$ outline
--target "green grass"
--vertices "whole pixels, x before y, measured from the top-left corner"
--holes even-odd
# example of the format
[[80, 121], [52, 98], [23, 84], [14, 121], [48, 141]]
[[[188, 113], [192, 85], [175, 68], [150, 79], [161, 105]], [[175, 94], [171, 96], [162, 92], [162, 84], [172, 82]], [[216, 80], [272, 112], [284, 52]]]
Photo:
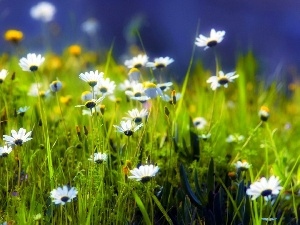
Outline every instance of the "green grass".
[[[128, 70], [114, 61], [111, 48], [105, 57], [92, 57], [94, 53], [88, 51], [77, 58], [66, 53], [58, 57], [49, 52], [44, 63], [35, 74], [22, 71], [18, 64], [19, 58], [13, 54], [0, 57], [1, 67], [9, 70], [9, 75], [0, 86], [1, 135], [10, 135], [11, 129], [18, 130], [22, 127], [32, 132], [32, 139], [20, 147], [15, 147], [8, 157], [0, 157], [0, 221], [6, 221], [16, 224], [239, 224], [267, 224], [262, 218], [278, 218], [272, 224], [297, 224], [300, 200], [298, 195], [300, 174], [298, 151], [300, 143], [298, 130], [300, 126], [299, 111], [300, 88], [298, 83], [294, 83], [294, 88], [288, 96], [282, 90], [278, 90], [276, 81], [269, 86], [256, 78], [257, 64], [253, 54], [240, 55], [237, 60], [236, 71], [240, 76], [226, 88], [220, 87], [214, 92], [206, 82], [210, 75], [215, 73], [215, 68], [206, 68], [199, 60], [192, 57], [183, 84], [174, 84], [174, 90], [183, 94], [181, 98], [174, 106], [158, 97], [150, 100], [149, 115], [142, 128], [129, 137], [117, 132], [113, 125], [118, 125], [128, 110], [135, 108], [141, 109], [143, 105], [137, 101], [126, 101], [125, 92], [115, 89], [116, 102], [106, 97], [101, 104], [105, 105], [105, 114], [82, 115], [82, 109], [74, 106], [82, 104], [80, 97], [82, 92], [89, 90], [89, 85], [78, 78], [80, 73], [98, 69], [118, 85], [127, 78]], [[283, 189], [273, 205], [265, 204], [261, 196], [253, 201], [246, 194], [246, 188], [261, 177], [269, 177], [274, 174], [280, 178]], [[150, 163], [155, 164], [160, 168], [159, 173], [146, 184], [128, 178], [128, 170]], [[62, 90], [47, 97], [34, 97], [26, 95], [30, 85], [37, 81], [45, 84], [46, 90], [51, 82], [58, 79], [64, 84]], [[70, 185], [78, 190], [77, 198], [63, 206], [53, 204], [50, 195], [51, 190], [63, 185]], [[247, 160], [253, 166], [234, 178], [228, 176], [228, 172], [236, 172], [233, 164], [238, 160]], [[108, 154], [107, 162], [96, 164], [88, 160], [95, 151]], [[257, 112], [263, 104], [269, 107], [271, 116], [267, 122], [261, 122]], [[198, 130], [193, 126], [192, 119], [199, 116], [206, 118], [209, 124], [203, 130]], [[225, 139], [230, 134], [239, 134], [245, 137], [241, 142], [226, 143]], [[141, 69], [143, 81], [150, 80], [159, 73], [146, 69]], [[24, 115], [16, 114], [16, 109], [25, 106], [31, 107]], [[198, 135], [212, 133], [208, 140], [199, 139]], [[53, 67], [56, 61], [60, 62], [59, 67]], [[159, 74], [169, 73], [167, 69]], [[69, 98], [68, 102], [61, 99]], [[171, 90], [166, 93], [171, 96]], [[11, 79], [13, 72], [15, 77]]]

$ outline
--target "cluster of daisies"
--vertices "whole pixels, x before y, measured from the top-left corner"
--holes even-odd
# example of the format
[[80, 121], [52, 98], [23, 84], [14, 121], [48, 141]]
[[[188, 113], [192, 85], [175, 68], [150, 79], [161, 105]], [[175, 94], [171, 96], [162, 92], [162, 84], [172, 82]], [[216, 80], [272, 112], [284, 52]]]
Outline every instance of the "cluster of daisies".
[[[128, 75], [128, 79], [118, 86], [109, 78], [104, 76], [104, 73], [97, 70], [79, 74], [79, 78], [85, 82], [90, 86], [90, 90], [83, 93], [81, 99], [85, 103], [76, 107], [86, 107], [82, 114], [92, 115], [96, 112], [101, 113], [101, 104], [104, 99], [117, 100], [114, 93], [116, 88], [124, 92], [128, 100], [139, 101], [142, 107], [140, 109], [136, 108], [128, 111], [127, 116], [123, 117], [119, 125], [114, 125], [116, 131], [124, 134], [127, 136], [131, 136], [142, 127], [147, 120], [150, 112], [146, 104], [150, 99], [154, 99], [158, 97], [173, 104], [182, 96], [173, 90], [170, 94], [166, 94], [173, 84], [170, 82], [165, 83], [145, 82], [141, 82], [141, 68], [145, 67], [162, 70], [175, 61], [169, 57], [163, 57], [155, 58], [153, 62], [148, 61], [148, 55], [141, 55], [134, 57], [130, 60], [126, 60], [124, 64], [129, 70]], [[262, 195], [267, 201], [278, 195], [282, 188], [280, 185], [280, 181], [276, 176], [271, 176], [269, 180], [264, 177], [250, 185], [246, 192], [247, 194], [252, 196], [252, 200]], [[25, 128], [20, 128], [18, 132], [14, 130], [11, 131], [11, 135], [2, 135], [6, 145], [0, 148], [0, 156], [4, 156], [9, 154], [15, 146], [21, 146], [26, 142], [31, 140], [31, 131], [27, 132]], [[159, 172], [159, 166], [151, 165], [142, 165], [129, 171], [131, 174], [128, 178], [143, 182], [147, 182]], [[76, 197], [78, 192], [76, 188], [65, 185], [51, 191], [51, 195], [54, 203], [63, 205]], [[222, 71], [218, 71], [218, 74], [210, 77], [207, 81], [211, 86], [213, 91], [222, 86], [227, 87], [229, 83], [234, 81], [239, 76], [234, 71], [226, 74]], [[226, 31], [216, 31], [212, 29], [209, 38], [201, 35], [197, 38], [195, 44], [200, 47], [207, 49], [215, 46], [223, 40]], [[19, 64], [23, 71], [36, 72], [45, 59], [45, 57], [31, 53], [21, 59]], [[90, 156], [89, 160], [99, 164], [105, 162], [109, 159], [107, 154], [98, 152]], [[204, 118], [196, 118], [193, 122], [197, 129], [202, 129], [206, 126], [207, 122]], [[246, 171], [251, 165], [246, 162], [238, 161], [235, 165], [238, 170]], [[263, 107], [259, 114], [262, 121], [266, 121], [269, 115], [269, 111], [267, 107]], [[50, 90], [54, 92], [59, 90], [63, 87], [58, 80], [50, 84]], [[8, 73], [5, 69], [0, 72], [0, 82], [3, 82]], [[40, 88], [38, 84], [34, 84], [38, 92]], [[232, 141], [235, 137], [229, 137], [228, 142]], [[206, 139], [211, 135], [208, 133]], [[238, 136], [236, 140], [241, 140]]]
[[[252, 196], [252, 200], [254, 200], [260, 196], [261, 196], [267, 201], [274, 200], [283, 188], [280, 184], [279, 178], [273, 175], [269, 179], [262, 177], [257, 181], [250, 185], [245, 194]], [[196, 39], [195, 44], [200, 47], [204, 47], [204, 50], [213, 47], [222, 42], [225, 35], [225, 31], [216, 31], [215, 29], [211, 29], [210, 36], [208, 37], [200, 34]], [[235, 72], [231, 72], [226, 74], [222, 71], [218, 71], [218, 74], [210, 77], [207, 81], [208, 84], [209, 82], [213, 91], [222, 86], [227, 88], [229, 83], [233, 82], [233, 81], [240, 76]], [[235, 165], [237, 172], [242, 171], [246, 171], [252, 166], [246, 161], [238, 161], [233, 165]], [[262, 106], [258, 114], [260, 118], [263, 122], [267, 121], [270, 115], [268, 107]], [[198, 129], [202, 129], [206, 126], [207, 122], [204, 118], [198, 117], [193, 120], [194, 126]], [[226, 138], [226, 142], [240, 142], [244, 140], [244, 136], [236, 134], [234, 135], [230, 135]], [[206, 135], [203, 136], [206, 137]]]

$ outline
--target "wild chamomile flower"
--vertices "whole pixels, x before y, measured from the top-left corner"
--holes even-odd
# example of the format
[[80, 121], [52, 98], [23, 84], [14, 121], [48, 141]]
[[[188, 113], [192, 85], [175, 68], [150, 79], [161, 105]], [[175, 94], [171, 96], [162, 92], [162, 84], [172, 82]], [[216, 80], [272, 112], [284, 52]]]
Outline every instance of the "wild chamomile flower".
[[151, 67], [153, 69], [162, 69], [166, 67], [170, 64], [174, 62], [174, 59], [173, 59], [169, 57], [158, 57], [160, 58], [156, 58], [155, 57], [154, 62], [148, 62], [146, 63], [146, 67]]
[[95, 87], [95, 92], [96, 94], [107, 95], [113, 95], [114, 93], [114, 91], [116, 86], [115, 82], [110, 80], [110, 78], [103, 78], [101, 79], [100, 79]]
[[96, 100], [97, 99], [93, 99], [86, 101], [84, 105], [77, 105], [74, 107], [84, 107], [84, 106], [89, 109], [93, 109], [95, 107], [101, 102], [102, 102], [105, 97], [106, 96], [104, 96], [100, 97], [100, 98]]
[[148, 57], [147, 55], [143, 55], [141, 54], [137, 56], [132, 58], [131, 60], [127, 60], [124, 62], [125, 66], [127, 66], [129, 69], [134, 68], [140, 68], [144, 66], [145, 66], [148, 61]]
[[96, 71], [92, 71], [83, 73], [82, 72], [79, 76], [80, 79], [86, 82], [92, 87], [96, 86], [99, 80], [103, 78], [104, 73], [102, 72], [99, 73], [97, 69]]
[[11, 130], [11, 136], [7, 135], [3, 135], [3, 139], [6, 143], [7, 145], [14, 146], [16, 145], [21, 146], [26, 142], [32, 139], [30, 136], [31, 136], [32, 131], [30, 131], [27, 133], [26, 134], [26, 129], [22, 128], [20, 128], [18, 132], [15, 130]]
[[128, 113], [129, 117], [123, 117], [124, 120], [131, 120], [135, 122], [137, 124], [141, 123], [143, 119], [144, 118], [148, 115], [148, 111], [145, 109], [140, 110], [140, 112], [136, 107], [135, 109], [128, 111]]
[[149, 181], [150, 179], [156, 175], [159, 170], [159, 167], [151, 164], [152, 165], [142, 165], [138, 167], [140, 168], [135, 168], [132, 170], [130, 170], [132, 176], [128, 176], [128, 178], [133, 179], [137, 180], [135, 181], [140, 181], [144, 183], [145, 182]]
[[143, 126], [143, 123], [140, 123], [138, 126], [134, 121], [130, 120], [126, 120], [128, 121], [122, 121], [120, 122], [120, 126], [116, 125], [112, 125], [117, 129], [118, 132], [123, 133], [127, 136], [132, 136], [134, 132], [135, 132]]
[[135, 81], [126, 80], [122, 83], [120, 83], [118, 87], [119, 87], [119, 90], [126, 91], [128, 90], [131, 91], [133, 90], [132, 86], [138, 82]]
[[234, 72], [231, 72], [224, 75], [223, 71], [219, 71], [218, 76], [211, 76], [207, 81], [207, 83], [211, 83], [211, 86], [212, 90], [216, 90], [218, 87], [223, 86], [226, 88], [228, 87], [228, 83], [235, 81], [233, 80], [239, 77], [239, 75]]
[[0, 157], [7, 157], [12, 150], [12, 147], [5, 145], [2, 147], [0, 147]]
[[8, 74], [8, 71], [6, 69], [2, 69], [0, 72], [0, 84], [3, 83]]
[[193, 119], [193, 123], [196, 128], [196, 129], [200, 130], [204, 129], [207, 124], [207, 120], [205, 118], [201, 117], [197, 117]]
[[167, 82], [165, 83], [160, 83], [156, 85], [156, 86], [162, 90], [164, 92], [165, 92], [170, 89], [170, 87], [174, 84], [171, 82]]
[[234, 163], [234, 167], [235, 166], [237, 170], [244, 171], [248, 170], [251, 166], [251, 164], [250, 164], [245, 160], [241, 160], [243, 161], [236, 161], [238, 162]]
[[23, 38], [23, 32], [22, 32], [18, 30], [10, 29], [11, 30], [7, 30], [4, 34], [4, 38], [5, 40], [14, 44], [18, 44]]
[[205, 50], [210, 47], [214, 47], [215, 46], [222, 41], [226, 32], [224, 31], [217, 31], [216, 33], [215, 29], [211, 29], [210, 36], [211, 37], [206, 37], [200, 34], [199, 37], [196, 38], [196, 40], [195, 44], [200, 47], [205, 47], [204, 50]]
[[140, 101], [142, 103], [144, 103], [151, 99], [151, 98], [145, 95], [141, 95], [143, 96], [134, 97], [130, 97], [130, 99]]
[[53, 202], [57, 205], [64, 205], [68, 202], [71, 202], [72, 199], [76, 198], [78, 191], [77, 192], [76, 188], [67, 186], [67, 185], [62, 186], [64, 187], [58, 187], [58, 188], [51, 191], [50, 193], [50, 197], [53, 198], [52, 202]]
[[21, 115], [19, 116], [24, 116], [25, 112], [31, 107], [28, 106], [23, 106], [25, 107], [21, 107], [17, 110], [17, 114]]
[[258, 113], [261, 120], [265, 122], [267, 121], [270, 115], [270, 111], [268, 107], [264, 106], [262, 106], [259, 111], [259, 113]]
[[249, 195], [253, 196], [252, 197], [251, 199], [254, 200], [260, 196], [265, 197], [263, 198], [267, 201], [271, 200], [271, 197], [275, 195], [278, 195], [280, 191], [283, 187], [280, 186], [280, 181], [278, 177], [276, 177], [273, 175], [268, 180], [264, 177], [263, 177], [258, 181], [257, 181], [250, 185], [250, 189], [249, 187], [246, 192], [248, 196]]
[[52, 82], [49, 86], [50, 90], [53, 92], [59, 92], [57, 91], [61, 90], [62, 86], [62, 82], [58, 80], [56, 80]]
[[231, 134], [226, 138], [226, 142], [229, 143], [237, 142], [236, 143], [242, 142], [245, 138], [243, 135], [236, 134]]
[[102, 162], [106, 162], [108, 157], [107, 154], [103, 153], [101, 153], [97, 152], [99, 153], [94, 153], [94, 155], [91, 155], [89, 159], [88, 160], [95, 162], [93, 163], [101, 164]]
[[144, 87], [142, 83], [133, 83], [132, 86], [132, 90], [129, 90], [125, 91], [125, 94], [129, 97], [142, 97], [140, 96], [144, 95]]
[[27, 58], [23, 57], [21, 58], [19, 62], [19, 66], [21, 67], [23, 71], [27, 71], [32, 72], [37, 71], [39, 66], [44, 62], [45, 58], [40, 55], [41, 54], [37, 55], [34, 53], [29, 53], [28, 55], [27, 53]]
[[49, 2], [41, 1], [43, 2], [39, 2], [37, 5], [33, 6], [30, 10], [30, 13], [31, 17], [37, 20], [41, 20], [43, 22], [49, 22], [54, 19], [53, 18], [56, 11], [56, 9], [54, 5]]

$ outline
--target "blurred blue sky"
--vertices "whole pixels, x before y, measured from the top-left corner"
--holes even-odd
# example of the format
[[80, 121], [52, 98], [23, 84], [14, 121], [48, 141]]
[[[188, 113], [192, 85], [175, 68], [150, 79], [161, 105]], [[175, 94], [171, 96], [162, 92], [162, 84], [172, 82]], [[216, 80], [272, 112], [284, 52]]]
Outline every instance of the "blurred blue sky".
[[[300, 64], [300, 1], [296, 0], [190, 0], [174, 0], [170, 1], [154, 0], [150, 1], [136, 0], [54, 0], [48, 1], [55, 5], [57, 10], [54, 20], [47, 25], [50, 30], [50, 40], [53, 49], [58, 52], [67, 45], [74, 43], [80, 43], [92, 47], [109, 47], [113, 40], [115, 44], [114, 52], [116, 57], [123, 63], [122, 55], [126, 54], [128, 43], [134, 41], [128, 39], [128, 24], [139, 23], [142, 40], [148, 55], [152, 58], [162, 56], [169, 56], [174, 58], [175, 62], [173, 67], [175, 76], [183, 76], [188, 65], [195, 39], [197, 26], [199, 22], [199, 33], [208, 35], [211, 28], [227, 31], [224, 40], [218, 47], [217, 51], [220, 56], [224, 70], [232, 70], [235, 66], [235, 61], [238, 54], [252, 49], [259, 60], [260, 66], [263, 73], [272, 75], [279, 67], [288, 72], [292, 68], [298, 68]], [[29, 51], [43, 52], [42, 29], [42, 23], [31, 18], [29, 12], [30, 8], [40, 1], [0, 0], [0, 30], [3, 34], [6, 29], [16, 28], [25, 32], [25, 39], [23, 43]], [[90, 18], [96, 18], [100, 24], [97, 40], [98, 45], [91, 45], [89, 38], [80, 28], [81, 23]], [[205, 51], [197, 47], [195, 56], [204, 60], [205, 65], [210, 66], [214, 64], [211, 48]], [[6, 50], [3, 38], [0, 44], [0, 51]]]

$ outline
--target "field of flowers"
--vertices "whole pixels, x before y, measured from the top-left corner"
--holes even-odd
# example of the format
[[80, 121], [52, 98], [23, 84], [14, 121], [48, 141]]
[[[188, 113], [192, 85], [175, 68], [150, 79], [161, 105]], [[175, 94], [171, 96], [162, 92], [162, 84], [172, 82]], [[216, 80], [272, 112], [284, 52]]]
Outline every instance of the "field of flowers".
[[[300, 175], [298, 150], [300, 143], [297, 131], [300, 125], [299, 108], [300, 94], [299, 84], [296, 80], [290, 84], [277, 83], [267, 84], [257, 77], [258, 65], [253, 54], [240, 55], [230, 71], [223, 71], [217, 48], [225, 37], [225, 32], [212, 29], [210, 33], [197, 36], [188, 68], [182, 83], [174, 82], [168, 70], [177, 60], [169, 57], [151, 58], [143, 48], [122, 64], [118, 64], [113, 58], [113, 47], [106, 52], [86, 51], [84, 47], [76, 44], [67, 47], [61, 56], [49, 51], [43, 54], [32, 52], [21, 44], [23, 32], [11, 29], [4, 34], [10, 48], [10, 53], [1, 53], [0, 62], [0, 133], [3, 138], [0, 149], [0, 224], [200, 224], [234, 224], [299, 224], [299, 185]], [[195, 51], [200, 51], [204, 58], [207, 51], [214, 51], [215, 68], [206, 68], [195, 55]]]

